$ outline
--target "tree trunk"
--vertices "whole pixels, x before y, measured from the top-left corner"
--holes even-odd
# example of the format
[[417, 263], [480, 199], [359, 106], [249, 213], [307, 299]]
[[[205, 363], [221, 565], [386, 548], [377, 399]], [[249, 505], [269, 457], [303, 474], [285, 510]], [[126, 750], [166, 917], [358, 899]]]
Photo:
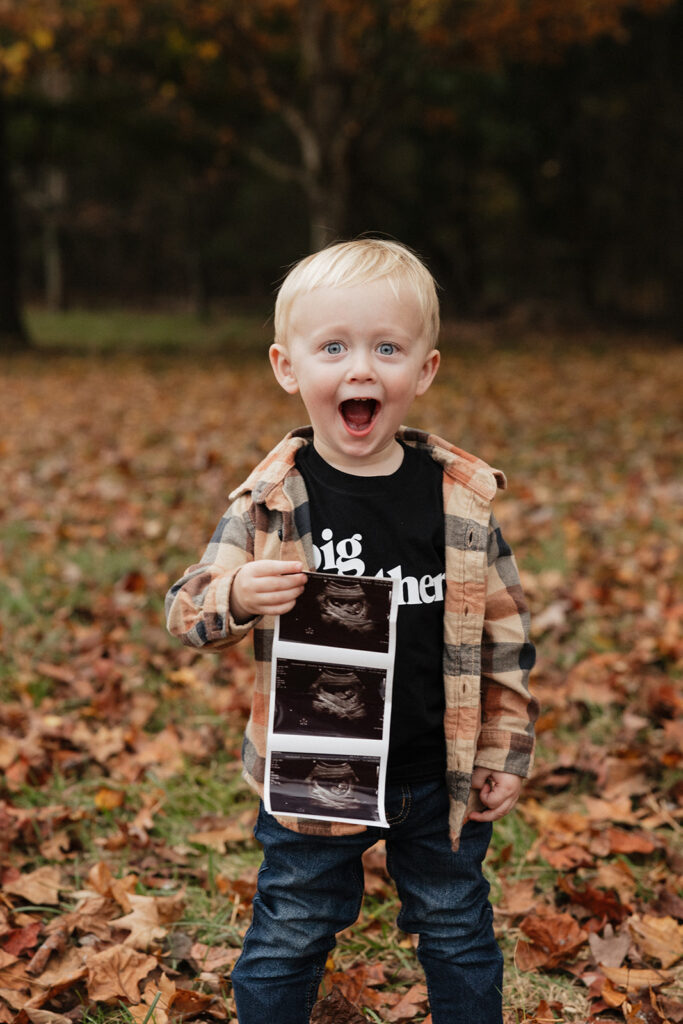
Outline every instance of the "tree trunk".
[[203, 321], [208, 321], [210, 316], [210, 295], [208, 266], [205, 252], [206, 238], [210, 227], [207, 228], [206, 185], [201, 179], [191, 176], [188, 180], [186, 191], [187, 233], [188, 239], [186, 264], [189, 295], [191, 306], [197, 317]]
[[8, 168], [9, 161], [6, 126], [6, 112], [4, 98], [0, 92], [0, 354], [28, 350], [30, 343], [20, 315], [18, 262], [18, 242], [13, 201]]
[[339, 168], [315, 177], [311, 176], [307, 183], [307, 192], [310, 216], [310, 242], [312, 251], [318, 251], [330, 243], [343, 238], [347, 223], [348, 193], [348, 183], [345, 169]]
[[43, 223], [43, 257], [45, 292], [45, 301], [47, 309], [54, 312], [65, 309], [63, 269], [59, 225], [52, 214], [47, 213]]
[[47, 166], [45, 176], [45, 196], [43, 212], [43, 257], [45, 300], [47, 308], [52, 311], [63, 311], [66, 307], [66, 299], [62, 237], [62, 227], [66, 198], [66, 176], [62, 170], [53, 166]]
[[298, 134], [301, 147], [304, 176], [304, 187], [309, 201], [311, 246], [314, 251], [343, 236], [347, 226], [349, 188], [348, 163], [350, 143], [354, 131], [348, 109], [348, 83], [341, 50], [339, 15], [316, 0], [303, 0], [300, 7], [301, 50], [307, 87], [308, 101], [305, 122], [300, 124]]
[[[339, 12], [328, 8], [319, 0], [298, 0], [298, 39], [301, 68], [300, 102], [292, 98], [290, 87], [265, 88], [262, 95], [266, 106], [277, 108], [286, 125], [298, 142], [301, 160], [295, 165], [283, 162], [258, 146], [245, 146], [244, 151], [251, 161], [276, 179], [294, 183], [303, 190], [308, 203], [310, 247], [316, 252], [332, 241], [343, 237], [348, 225], [349, 187], [348, 161], [351, 143], [359, 131], [358, 111], [351, 111], [350, 90], [350, 73], [345, 66], [341, 42], [342, 29]], [[259, 77], [255, 88], [263, 88], [263, 80]]]

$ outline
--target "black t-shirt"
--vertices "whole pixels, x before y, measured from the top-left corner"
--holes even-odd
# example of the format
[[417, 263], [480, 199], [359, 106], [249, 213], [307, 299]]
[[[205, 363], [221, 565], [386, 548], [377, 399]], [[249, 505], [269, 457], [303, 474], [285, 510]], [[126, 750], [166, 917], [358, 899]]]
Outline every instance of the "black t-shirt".
[[326, 463], [310, 444], [297, 451], [296, 464], [304, 478], [309, 496], [313, 543], [318, 571], [354, 576], [383, 576], [401, 580], [398, 615], [387, 779], [394, 781], [415, 780], [441, 776], [445, 769], [445, 744], [443, 726], [444, 701], [442, 659], [445, 568], [442, 481], [442, 468], [425, 452], [404, 445], [404, 459], [398, 470], [389, 476], [367, 477], [344, 473]]

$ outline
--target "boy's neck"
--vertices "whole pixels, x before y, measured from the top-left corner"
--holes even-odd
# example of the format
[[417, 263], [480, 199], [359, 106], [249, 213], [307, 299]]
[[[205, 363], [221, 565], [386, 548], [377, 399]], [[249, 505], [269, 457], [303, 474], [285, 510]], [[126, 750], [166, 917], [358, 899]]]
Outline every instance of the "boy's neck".
[[329, 465], [338, 471], [357, 476], [371, 477], [390, 476], [400, 468], [404, 457], [404, 450], [396, 438], [387, 449], [367, 459], [338, 456], [335, 452], [329, 452], [318, 444], [314, 437], [313, 445], [318, 455]]

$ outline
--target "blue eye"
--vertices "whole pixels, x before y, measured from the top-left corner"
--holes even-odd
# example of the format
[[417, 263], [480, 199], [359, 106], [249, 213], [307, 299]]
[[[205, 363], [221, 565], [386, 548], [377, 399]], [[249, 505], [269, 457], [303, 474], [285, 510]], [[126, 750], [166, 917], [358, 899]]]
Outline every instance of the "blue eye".
[[385, 356], [393, 355], [396, 350], [396, 346], [392, 343], [385, 342], [379, 345], [378, 350], [381, 355], [387, 355]]
[[324, 348], [327, 354], [334, 355], [332, 356], [341, 354], [342, 350], [342, 344], [337, 341], [333, 341], [326, 344]]

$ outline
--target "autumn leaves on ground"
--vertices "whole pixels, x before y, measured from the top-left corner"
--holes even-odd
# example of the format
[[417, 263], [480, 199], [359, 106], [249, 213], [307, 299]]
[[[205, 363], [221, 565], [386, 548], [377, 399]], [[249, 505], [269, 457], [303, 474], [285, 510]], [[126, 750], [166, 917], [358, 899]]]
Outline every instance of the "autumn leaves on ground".
[[[0, 1022], [234, 1021], [229, 975], [248, 923], [259, 853], [250, 835], [256, 806], [239, 777], [239, 745], [250, 697], [251, 663], [248, 643], [218, 657], [182, 649], [163, 630], [162, 599], [167, 585], [195, 560], [226, 504], [227, 493], [270, 446], [303, 415], [296, 401], [278, 393], [262, 356], [238, 362], [199, 354], [185, 359], [29, 357], [7, 362], [0, 377], [0, 601], [2, 656], [0, 720]], [[518, 811], [499, 825], [488, 862], [498, 933], [508, 963], [504, 997], [507, 1022], [683, 1021], [683, 852], [680, 841], [683, 821], [680, 567], [677, 563], [682, 504], [680, 406], [683, 351], [661, 340], [616, 338], [499, 339], [479, 328], [446, 340], [444, 368], [434, 389], [414, 407], [411, 423], [428, 427], [506, 470], [510, 485], [496, 512], [517, 554], [532, 607], [540, 658], [534, 684], [542, 705], [539, 758]], [[369, 854], [364, 912], [331, 957], [314, 1020], [396, 1022], [430, 1020], [412, 937], [395, 929], [397, 905], [378, 846]]]

